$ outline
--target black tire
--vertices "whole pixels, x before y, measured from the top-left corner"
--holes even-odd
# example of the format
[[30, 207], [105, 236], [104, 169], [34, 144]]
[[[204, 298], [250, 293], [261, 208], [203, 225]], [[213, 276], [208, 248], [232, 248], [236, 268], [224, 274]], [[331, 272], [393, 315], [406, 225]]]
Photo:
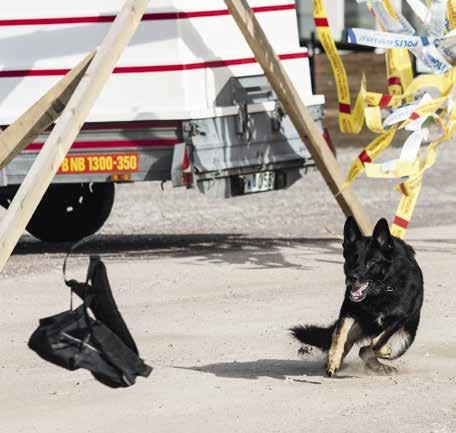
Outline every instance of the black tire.
[[83, 183], [81, 184], [52, 184], [48, 189], [26, 228], [33, 236], [43, 241], [56, 242], [77, 241], [98, 231], [103, 225], [109, 216], [114, 202], [114, 183]]

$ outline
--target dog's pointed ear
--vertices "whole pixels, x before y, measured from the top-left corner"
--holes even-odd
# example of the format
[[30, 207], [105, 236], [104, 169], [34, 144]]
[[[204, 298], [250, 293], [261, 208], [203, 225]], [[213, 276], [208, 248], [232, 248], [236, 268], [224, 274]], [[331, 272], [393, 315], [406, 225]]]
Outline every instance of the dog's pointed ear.
[[346, 220], [344, 227], [344, 245], [352, 243], [362, 238], [362, 234], [357, 224], [355, 219], [351, 216], [349, 216]]
[[390, 232], [388, 224], [385, 218], [381, 218], [377, 223], [374, 229], [373, 233], [372, 238], [379, 246], [383, 251], [388, 251], [392, 250], [394, 245], [392, 236]]

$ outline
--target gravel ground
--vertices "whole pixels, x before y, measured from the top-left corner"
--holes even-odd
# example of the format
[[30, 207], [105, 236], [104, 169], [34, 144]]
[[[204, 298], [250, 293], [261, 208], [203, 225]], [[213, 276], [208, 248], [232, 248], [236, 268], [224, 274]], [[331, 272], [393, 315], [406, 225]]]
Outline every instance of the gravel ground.
[[[455, 277], [454, 257], [456, 253], [455, 184], [451, 183], [456, 152], [451, 146], [443, 148], [436, 166], [428, 172], [409, 235], [425, 274], [426, 298], [417, 341], [403, 358], [394, 363], [401, 372], [395, 377], [367, 376], [354, 352], [337, 379], [323, 377], [322, 355], [316, 350], [301, 358], [297, 356], [298, 345], [287, 336], [287, 327], [300, 322], [328, 322], [337, 316], [343, 292], [342, 257], [339, 236], [344, 219], [318, 173], [312, 171], [288, 190], [228, 200], [210, 200], [192, 190], [174, 190], [168, 185], [147, 184], [118, 186], [114, 212], [101, 232], [82, 251], [103, 253], [121, 310], [137, 339], [144, 358], [155, 367], [151, 377], [126, 390], [112, 391], [94, 382], [86, 372], [67, 372], [40, 360], [25, 345], [39, 318], [67, 309], [69, 297], [62, 284], [60, 267], [68, 245], [55, 246], [42, 244], [25, 234], [0, 279], [0, 301], [2, 305], [0, 344], [3, 355], [0, 364], [1, 432], [156, 432], [164, 433], [303, 432], [448, 433], [456, 431], [456, 298], [453, 294]], [[392, 217], [399, 197], [388, 182], [358, 179], [355, 189], [373, 217]], [[70, 276], [83, 278], [87, 255], [79, 254], [70, 261]], [[338, 156], [345, 169], [360, 149], [346, 148]]]

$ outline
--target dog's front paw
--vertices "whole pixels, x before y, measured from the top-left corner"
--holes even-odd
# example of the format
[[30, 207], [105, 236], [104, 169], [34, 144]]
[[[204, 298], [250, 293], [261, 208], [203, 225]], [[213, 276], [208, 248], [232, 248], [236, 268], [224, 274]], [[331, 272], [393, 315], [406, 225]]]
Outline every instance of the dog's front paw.
[[382, 375], [394, 375], [398, 373], [398, 371], [395, 367], [383, 364], [379, 370], [378, 373]]
[[334, 360], [328, 359], [328, 361], [326, 367], [326, 375], [329, 377], [331, 377], [335, 375], [339, 368], [339, 366]]
[[330, 377], [334, 376], [337, 371], [337, 368], [327, 368], [326, 370], [326, 374], [329, 378]]

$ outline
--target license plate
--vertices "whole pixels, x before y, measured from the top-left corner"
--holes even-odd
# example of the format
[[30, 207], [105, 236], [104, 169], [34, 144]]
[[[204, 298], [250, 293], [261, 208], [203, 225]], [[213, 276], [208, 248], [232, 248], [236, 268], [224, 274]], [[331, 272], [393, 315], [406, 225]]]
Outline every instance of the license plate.
[[244, 193], [251, 193], [268, 191], [274, 189], [275, 173], [274, 171], [267, 171], [246, 175], [240, 176], [243, 182], [244, 188]]
[[87, 154], [67, 155], [59, 168], [58, 174], [73, 174], [96, 173], [127, 173], [139, 171], [139, 155], [136, 153], [120, 153], [116, 154]]

